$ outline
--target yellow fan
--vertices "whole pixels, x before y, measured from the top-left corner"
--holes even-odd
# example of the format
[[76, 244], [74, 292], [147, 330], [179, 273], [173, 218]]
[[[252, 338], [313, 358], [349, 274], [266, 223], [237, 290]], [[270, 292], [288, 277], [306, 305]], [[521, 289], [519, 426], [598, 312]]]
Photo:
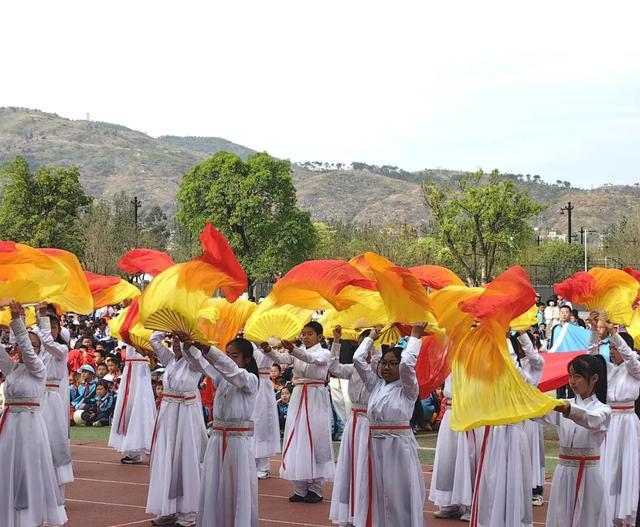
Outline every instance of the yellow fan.
[[136, 348], [137, 350], [151, 352], [153, 349], [150, 340], [153, 332], [142, 325], [137, 316], [133, 325], [129, 330], [126, 336], [127, 338], [123, 337], [123, 333], [122, 328], [130, 308], [126, 308], [120, 312], [117, 316], [109, 320], [108, 325], [112, 336]]
[[334, 308], [327, 309], [322, 317], [318, 320], [323, 326], [325, 337], [331, 337], [334, 326], [342, 326], [342, 338], [345, 340], [356, 340], [361, 331], [379, 324], [386, 325], [389, 321], [385, 307], [381, 297], [377, 291], [373, 291], [361, 289], [358, 295], [358, 303], [342, 311], [338, 311]]
[[141, 294], [140, 290], [132, 284], [122, 279], [117, 284], [98, 292], [93, 295], [94, 309], [95, 310], [106, 306], [119, 304], [125, 300], [135, 298]]
[[631, 318], [631, 323], [627, 327], [627, 332], [633, 337], [634, 341], [634, 345], [636, 349], [640, 349], [640, 307], [636, 307], [638, 308], [634, 309]]
[[[26, 307], [25, 310], [25, 326], [29, 327], [37, 324], [37, 319], [34, 307]], [[0, 309], [0, 326], [9, 327], [11, 322], [11, 314], [9, 308]]]
[[521, 315], [511, 321], [510, 326], [511, 330], [516, 331], [524, 331], [529, 329], [533, 325], [537, 324], [538, 320], [536, 315], [538, 311], [538, 307], [534, 304], [531, 308]]
[[214, 344], [223, 350], [229, 341], [233, 340], [244, 326], [246, 322], [257, 307], [256, 303], [243, 299], [239, 299], [232, 303], [228, 302], [225, 298], [215, 298], [205, 301], [198, 314], [198, 328], [205, 336], [208, 342]]
[[245, 337], [250, 340], [257, 343], [266, 342], [269, 338], [274, 337], [284, 340], [294, 340], [300, 333], [305, 324], [311, 320], [313, 310], [292, 306], [287, 304], [280, 306], [276, 306], [270, 294], [258, 307], [247, 321], [245, 325], [244, 332]]

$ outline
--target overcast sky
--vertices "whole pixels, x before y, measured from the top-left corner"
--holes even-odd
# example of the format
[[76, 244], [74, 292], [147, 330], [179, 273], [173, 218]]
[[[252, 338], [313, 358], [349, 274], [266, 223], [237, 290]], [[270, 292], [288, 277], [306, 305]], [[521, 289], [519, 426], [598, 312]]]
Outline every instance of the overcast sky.
[[2, 2], [0, 106], [23, 106], [57, 113], [63, 117], [109, 121], [152, 134], [217, 136], [294, 161], [316, 160], [397, 165], [410, 171], [423, 168], [490, 169], [541, 175], [547, 181], [568, 180], [579, 186], [640, 182], [640, 46], [639, 37], [640, 3], [636, 1], [509, 1], [429, 2], [331, 0], [185, 1], [36, 1]]

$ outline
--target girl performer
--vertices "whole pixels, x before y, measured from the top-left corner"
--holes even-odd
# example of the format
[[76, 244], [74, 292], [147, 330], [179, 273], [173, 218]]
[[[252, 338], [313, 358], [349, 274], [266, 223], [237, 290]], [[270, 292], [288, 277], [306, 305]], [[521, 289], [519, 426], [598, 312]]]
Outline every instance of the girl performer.
[[469, 444], [475, 440], [475, 431], [461, 433], [453, 431], [450, 426], [452, 402], [452, 378], [450, 374], [445, 381], [444, 388], [445, 403], [446, 409], [439, 429], [432, 477], [429, 498], [439, 509], [434, 515], [438, 518], [459, 518], [464, 521], [470, 521], [470, 514], [469, 509], [472, 502], [472, 489], [475, 466], [475, 449]]
[[151, 374], [147, 358], [137, 352], [133, 346], [126, 345], [126, 354], [124, 370], [118, 390], [117, 398], [108, 445], [125, 454], [121, 461], [125, 464], [136, 464], [142, 462], [142, 455], [150, 453], [156, 410], [155, 400], [151, 383]]
[[0, 301], [0, 307], [10, 306], [12, 319], [11, 328], [15, 336], [18, 361], [14, 362], [0, 344], [0, 369], [6, 378], [4, 385], [5, 406], [0, 421], [0, 519], [2, 527], [35, 527], [43, 525], [60, 526], [66, 523], [67, 517], [64, 508], [64, 502], [54, 467], [45, 421], [40, 411], [47, 377], [47, 369], [34, 349], [40, 351], [42, 341], [33, 333], [28, 333], [21, 318], [22, 307], [17, 302]]
[[[528, 527], [533, 525], [532, 498], [532, 464], [528, 441], [523, 422], [509, 425], [486, 426], [481, 434], [480, 445], [480, 457], [475, 477], [471, 519], [471, 526], [496, 527], [507, 525], [513, 527]], [[533, 347], [528, 335], [523, 332], [518, 338], [506, 340], [516, 367], [524, 379], [531, 384], [541, 377], [543, 364], [537, 352]], [[523, 358], [524, 363], [519, 363], [523, 347], [530, 353]]]
[[253, 355], [254, 347], [247, 339], [237, 338], [226, 344], [226, 354], [214, 347], [185, 343], [185, 353], [198, 360], [216, 386], [216, 394], [214, 400], [212, 434], [207, 445], [202, 474], [198, 520], [199, 527], [258, 527], [258, 498], [252, 421], [257, 393], [259, 388], [258, 369]]
[[280, 433], [278, 412], [270, 375], [272, 365], [274, 361], [271, 356], [272, 352], [267, 344], [263, 350], [254, 346], [254, 358], [258, 366], [260, 383], [255, 408], [255, 412], [252, 419], [254, 423], [254, 435], [256, 454], [257, 478], [266, 480], [270, 475], [270, 457], [280, 452]]
[[607, 402], [611, 409], [611, 419], [605, 441], [601, 449], [601, 465], [610, 507], [616, 525], [633, 525], [637, 511], [637, 498], [640, 491], [640, 421], [634, 412], [636, 400], [640, 391], [640, 362], [637, 354], [633, 349], [633, 340], [628, 333], [618, 333], [611, 324], [603, 320], [597, 322], [598, 331], [609, 335], [611, 363], [607, 363]]
[[417, 444], [409, 424], [419, 392], [415, 370], [425, 324], [420, 322], [413, 327], [406, 351], [397, 346], [384, 352], [375, 372], [368, 364], [367, 355], [373, 340], [379, 337], [377, 329], [373, 329], [354, 355], [354, 366], [371, 395], [368, 403], [369, 437], [369, 457], [367, 469], [367, 508], [356, 514], [355, 525], [383, 527], [420, 527], [424, 525], [423, 510], [425, 486], [417, 451]]
[[304, 326], [300, 337], [305, 349], [298, 348], [287, 342], [282, 343], [289, 351], [289, 354], [280, 354], [278, 362], [292, 364], [296, 386], [291, 397], [285, 426], [283, 445], [284, 445], [280, 476], [293, 482], [294, 494], [288, 499], [292, 502], [318, 503], [322, 501], [322, 485], [324, 481], [332, 481], [334, 474], [333, 450], [331, 439], [331, 406], [329, 393], [325, 386], [331, 355], [330, 351], [321, 346], [323, 326], [314, 320]]
[[550, 413], [539, 420], [559, 427], [560, 453], [559, 457], [560, 461], [554, 473], [546, 522], [547, 527], [609, 527], [613, 522], [599, 464], [600, 454], [599, 450], [605, 438], [611, 415], [611, 408], [606, 405], [607, 381], [605, 360], [601, 355], [579, 355], [568, 364], [569, 383], [575, 394], [575, 398], [561, 401], [556, 408], [556, 413]]
[[[367, 484], [368, 451], [369, 431], [367, 413], [367, 406], [369, 398], [369, 391], [352, 364], [341, 364], [338, 359], [342, 329], [338, 325], [333, 331], [334, 340], [332, 347], [333, 357], [328, 371], [335, 377], [348, 380], [348, 393], [351, 404], [351, 413], [346, 422], [341, 442], [335, 476], [329, 517], [333, 523], [343, 526], [353, 526], [356, 515], [365, 516], [367, 508], [367, 489], [361, 487]], [[364, 354], [370, 362], [373, 349], [373, 340], [366, 338], [371, 334], [369, 329], [360, 334], [359, 345], [366, 348]]]
[[49, 315], [47, 304], [40, 304], [38, 308], [38, 321], [39, 335], [44, 351], [41, 356], [47, 374], [44, 397], [41, 403], [42, 413], [48, 432], [53, 461], [59, 485], [62, 486], [71, 483], [74, 479], [73, 474], [68, 425], [69, 421], [68, 414], [69, 405], [61, 393], [68, 392], [68, 376], [67, 363], [68, 347], [62, 338], [60, 331], [59, 319]]
[[176, 525], [182, 527], [194, 527], [199, 504], [200, 488], [200, 465], [203, 460], [207, 439], [207, 435], [202, 414], [198, 384], [202, 374], [199, 363], [192, 364], [190, 358], [182, 354], [180, 342], [177, 337], [173, 337], [173, 351], [163, 344], [164, 334], [156, 331], [152, 335], [150, 341], [160, 363], [164, 366], [162, 403], [155, 423], [150, 459], [150, 481], [146, 511], [157, 516], [152, 522], [153, 525]]

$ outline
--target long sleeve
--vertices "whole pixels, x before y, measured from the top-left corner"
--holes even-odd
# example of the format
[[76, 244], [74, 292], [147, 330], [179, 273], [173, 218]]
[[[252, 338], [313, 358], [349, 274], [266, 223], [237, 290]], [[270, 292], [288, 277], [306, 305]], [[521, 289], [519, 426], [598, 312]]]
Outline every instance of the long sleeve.
[[532, 341], [528, 334], [525, 334], [518, 336], [518, 340], [522, 346], [529, 364], [533, 368], [537, 370], [542, 370], [544, 367], [544, 360], [537, 350], [535, 348]]
[[340, 341], [336, 341], [334, 340], [331, 346], [331, 352], [333, 357], [339, 357], [341, 349], [341, 346]]
[[332, 376], [336, 378], [346, 379], [350, 379], [352, 374], [354, 370], [354, 364], [341, 364], [338, 359], [335, 355], [331, 360], [329, 364], [329, 371]]
[[379, 379], [367, 361], [367, 356], [373, 344], [373, 340], [369, 337], [365, 337], [355, 352], [353, 359], [353, 364], [355, 369], [358, 373], [366, 387], [371, 392], [378, 382]]
[[12, 371], [15, 365], [15, 363], [11, 358], [7, 352], [4, 346], [0, 345], [0, 371], [7, 377], [8, 373]]
[[615, 333], [610, 336], [610, 342], [615, 346], [622, 357], [628, 372], [633, 378], [640, 380], [640, 361], [636, 352], [630, 348], [618, 333]]
[[165, 334], [158, 331], [154, 331], [150, 339], [150, 342], [155, 353], [162, 364], [165, 368], [172, 363], [175, 359], [175, 355], [172, 350], [165, 346], [164, 341]]
[[406, 348], [402, 354], [399, 368], [400, 380], [402, 384], [404, 396], [413, 401], [417, 400], [419, 393], [419, 387], [415, 371], [418, 357], [421, 347], [421, 339], [410, 337]]
[[551, 425], [556, 427], [560, 425], [560, 421], [561, 415], [560, 413], [554, 410], [545, 415], [531, 420], [537, 422], [544, 424]]
[[206, 360], [210, 362], [215, 369], [229, 382], [241, 390], [250, 393], [257, 392], [259, 383], [257, 376], [240, 367], [224, 353], [212, 346], [204, 356]]
[[38, 325], [41, 335], [42, 343], [46, 351], [58, 360], [66, 360], [69, 349], [66, 345], [55, 342], [51, 333], [51, 325], [49, 317], [38, 317]]
[[294, 349], [289, 353], [300, 360], [309, 364], [322, 365], [328, 365], [331, 355], [324, 350], [321, 352], [310, 353], [308, 350], [301, 349], [303, 348], [294, 347]]
[[581, 407], [572, 402], [568, 418], [572, 420], [579, 425], [591, 430], [598, 431], [606, 431], [608, 428], [611, 415], [611, 409], [606, 406], [602, 406], [596, 409], [592, 410]]
[[222, 375], [207, 361], [200, 350], [194, 346], [188, 348], [183, 346], [183, 352], [192, 367], [211, 379], [216, 388], [222, 379]]
[[591, 330], [590, 341], [588, 347], [588, 353], [592, 355], [595, 355], [599, 353], [600, 344], [600, 340], [599, 336], [597, 332], [593, 330]]
[[287, 353], [280, 353], [272, 350], [266, 354], [270, 358], [277, 364], [284, 364], [289, 365], [293, 364], [294, 357]]
[[39, 379], [46, 379], [46, 367], [33, 348], [23, 321], [21, 318], [19, 318], [11, 321], [11, 326], [21, 351], [22, 360], [30, 374]]

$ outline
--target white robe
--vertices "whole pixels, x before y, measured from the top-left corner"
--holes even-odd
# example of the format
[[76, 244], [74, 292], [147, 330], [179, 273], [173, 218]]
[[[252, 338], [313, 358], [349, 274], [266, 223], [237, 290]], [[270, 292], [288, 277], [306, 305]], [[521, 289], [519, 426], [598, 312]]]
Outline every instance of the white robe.
[[[164, 334], [155, 331], [151, 338], [151, 343], [158, 358], [165, 368], [163, 379], [164, 394], [154, 429], [154, 439], [150, 462], [150, 481], [146, 512], [162, 516], [177, 514], [196, 514], [199, 506], [200, 490], [200, 468], [206, 446], [207, 436], [198, 384], [202, 374], [199, 368], [193, 366], [186, 355], [177, 360], [173, 352], [163, 344]], [[186, 396], [188, 400], [171, 397], [171, 393]]]
[[[424, 523], [423, 510], [425, 495], [425, 485], [417, 450], [417, 442], [410, 431], [408, 435], [401, 434], [384, 437], [370, 437], [370, 458], [372, 474], [373, 490], [363, 484], [362, 489], [371, 492], [371, 524], [377, 527], [422, 527]], [[419, 392], [415, 369], [422, 340], [411, 337], [406, 348], [402, 353], [399, 368], [400, 379], [386, 384], [366, 362], [366, 350], [361, 346], [354, 356], [354, 365], [370, 393], [368, 408], [369, 423], [409, 423]], [[356, 514], [355, 525], [366, 525], [368, 512], [365, 508], [362, 515]]]
[[[608, 527], [613, 524], [599, 463], [587, 465], [584, 470], [577, 501], [575, 501], [577, 477], [579, 472], [578, 466], [568, 466], [559, 463], [554, 472], [546, 522], [546, 527]], [[596, 450], [600, 448], [605, 438], [611, 415], [611, 409], [593, 395], [584, 401], [578, 396], [569, 400], [571, 407], [568, 419], [555, 410], [545, 416], [539, 421], [559, 427], [560, 448]]]
[[[354, 517], [366, 514], [368, 490], [360, 487], [367, 485], [368, 451], [369, 430], [367, 413], [366, 413], [369, 397], [369, 391], [352, 364], [341, 364], [336, 356], [339, 351], [339, 344], [337, 349], [331, 348], [334, 355], [330, 364], [329, 371], [332, 376], [338, 379], [346, 379], [351, 410], [345, 424], [339, 451], [335, 474], [329, 518], [333, 523], [340, 524], [354, 523]], [[359, 347], [366, 347], [365, 356], [373, 347], [373, 341], [365, 338]]]
[[[70, 448], [69, 429], [69, 405], [66, 396], [61, 395], [64, 393], [68, 394], [68, 374], [67, 364], [68, 346], [55, 342], [51, 334], [50, 318], [46, 317], [38, 317], [39, 330], [44, 350], [41, 357], [46, 368], [46, 379], [48, 386], [45, 391], [42, 402], [42, 413], [46, 425], [52, 452], [52, 456], [59, 485], [65, 485], [74, 481]], [[53, 388], [54, 384], [58, 384], [58, 388]]]
[[260, 384], [257, 396], [253, 419], [254, 423], [254, 436], [256, 452], [256, 458], [267, 458], [281, 451], [280, 442], [280, 433], [278, 412], [272, 383], [269, 375], [270, 369], [274, 362], [273, 358], [269, 355], [265, 355], [257, 346], [254, 350], [254, 357], [260, 372]]
[[[208, 440], [203, 467], [198, 520], [198, 527], [258, 527], [258, 496], [254, 441], [252, 436], [244, 434], [238, 436], [231, 431], [226, 435], [214, 432]], [[259, 384], [257, 376], [239, 367], [221, 351], [212, 347], [203, 358], [197, 349], [192, 347], [186, 352], [200, 361], [216, 387], [213, 410], [214, 430], [217, 423], [248, 422], [253, 415]]]
[[[137, 455], [148, 454], [150, 450], [156, 414], [155, 400], [151, 383], [151, 373], [148, 363], [132, 346], [126, 345], [126, 359], [136, 359], [136, 361], [126, 363], [118, 390], [118, 394], [114, 411], [108, 445], [118, 451], [126, 454]], [[121, 420], [127, 387], [129, 383], [129, 389], [124, 417]]]
[[4, 385], [5, 409], [2, 418], [4, 424], [0, 434], [0, 507], [0, 526], [5, 527], [35, 527], [45, 524], [52, 526], [62, 526], [67, 520], [64, 504], [53, 462], [47, 431], [41, 408], [35, 411], [20, 411], [19, 406], [13, 410], [5, 408], [13, 401], [42, 401], [47, 373], [44, 363], [34, 352], [22, 320], [13, 320], [11, 326], [22, 352], [24, 363], [15, 363], [6, 352], [4, 347], [0, 345], [0, 369], [6, 377]]
[[[640, 421], [633, 409], [625, 412], [613, 410], [605, 441], [601, 448], [601, 467], [609, 499], [610, 511], [614, 518], [631, 524], [635, 523], [640, 485]], [[607, 404], [612, 408], [633, 407], [640, 391], [640, 364], [637, 353], [629, 348], [618, 334], [610, 336], [610, 342], [615, 344], [624, 361], [619, 366], [608, 362], [608, 383]]]
[[[283, 445], [283, 456], [279, 477], [292, 481], [333, 481], [334, 473], [333, 450], [331, 436], [331, 406], [329, 392], [323, 384], [326, 378], [331, 357], [331, 352], [318, 344], [308, 349], [295, 348], [290, 354], [279, 354], [279, 363], [293, 364], [294, 383], [306, 380], [316, 381], [318, 384], [296, 385], [291, 396], [285, 425]], [[308, 435], [311, 430], [311, 439]]]
[[[462, 433], [453, 431], [450, 426], [452, 399], [452, 378], [450, 374], [445, 381], [443, 393], [446, 399], [447, 408], [443, 416], [438, 433], [432, 478], [429, 495], [429, 500], [442, 509], [459, 508], [466, 508], [471, 506], [472, 499], [473, 479], [475, 472], [475, 446], [469, 446], [469, 438], [473, 431]], [[476, 437], [471, 437], [472, 442]]]
[[[481, 527], [501, 527], [505, 525], [516, 527], [529, 527], [533, 525], [532, 497], [532, 459], [524, 423], [485, 427], [480, 433], [480, 457], [475, 482], [472, 509], [477, 517], [477, 525]], [[519, 366], [510, 341], [507, 342], [514, 364], [526, 382], [536, 386], [541, 377], [544, 362], [533, 346], [528, 335], [522, 335], [517, 338], [526, 353]]]

